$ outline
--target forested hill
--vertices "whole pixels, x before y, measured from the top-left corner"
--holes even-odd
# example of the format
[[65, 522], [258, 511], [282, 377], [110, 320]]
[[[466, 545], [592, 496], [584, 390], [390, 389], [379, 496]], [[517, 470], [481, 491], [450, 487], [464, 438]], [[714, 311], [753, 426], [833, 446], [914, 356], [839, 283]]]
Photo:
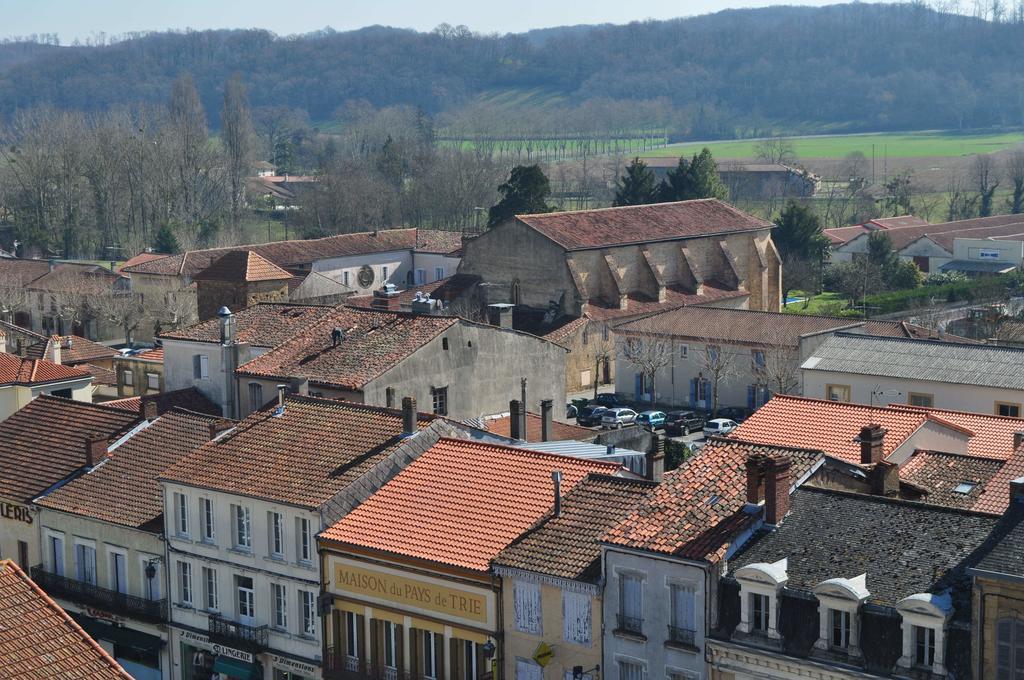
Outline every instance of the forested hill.
[[183, 70], [193, 74], [212, 123], [216, 125], [224, 81], [236, 71], [246, 78], [253, 107], [286, 106], [305, 110], [313, 121], [332, 120], [346, 103], [364, 99], [375, 106], [411, 105], [439, 117], [443, 124], [465, 128], [494, 128], [502, 116], [540, 127], [597, 125], [592, 119], [611, 116], [601, 126], [658, 125], [690, 137], [726, 136], [770, 130], [975, 128], [1024, 125], [1024, 22], [1004, 18], [1000, 23], [935, 12], [921, 5], [850, 4], [819, 8], [780, 7], [729, 11], [689, 19], [551, 30], [519, 35], [484, 36], [448, 27], [428, 33], [380, 27], [347, 32], [325, 31], [286, 39], [264, 31], [236, 30], [150, 34], [105, 46], [26, 49], [24, 45], [0, 45], [0, 116], [37, 105], [93, 110], [142, 102], [165, 103], [173, 81]]

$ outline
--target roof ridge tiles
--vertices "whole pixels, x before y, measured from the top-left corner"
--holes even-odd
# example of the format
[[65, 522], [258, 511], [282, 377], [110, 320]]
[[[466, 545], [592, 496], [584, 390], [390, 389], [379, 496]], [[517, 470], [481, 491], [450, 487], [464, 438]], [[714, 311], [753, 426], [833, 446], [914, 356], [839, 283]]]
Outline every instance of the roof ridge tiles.
[[946, 505], [932, 504], [926, 502], [858, 492], [840, 489], [818, 487], [810, 485], [804, 485], [795, 491], [802, 492], [810, 492], [828, 495], [837, 495], [872, 502], [951, 514], [984, 517], [988, 518], [1002, 514], [1001, 512], [988, 512], [966, 508], [959, 508]]
[[528, 217], [533, 218], [555, 217], [570, 214], [592, 213], [633, 210], [648, 207], [655, 205], [691, 204], [703, 202], [716, 202], [732, 207], [730, 204], [715, 198], [699, 198], [656, 204], [628, 205], [620, 206], [610, 206], [580, 210], [567, 210], [538, 213], [524, 213], [512, 215], [516, 218]]

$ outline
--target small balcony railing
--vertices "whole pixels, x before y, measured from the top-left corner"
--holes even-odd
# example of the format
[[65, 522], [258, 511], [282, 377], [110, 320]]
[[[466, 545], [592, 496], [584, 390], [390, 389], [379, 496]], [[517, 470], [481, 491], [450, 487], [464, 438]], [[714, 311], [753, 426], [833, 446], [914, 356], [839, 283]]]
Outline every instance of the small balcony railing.
[[332, 646], [327, 646], [322, 669], [324, 680], [412, 680], [413, 674], [384, 665], [377, 667], [363, 659], [349, 656], [344, 650], [340, 650]]
[[643, 619], [638, 617], [634, 617], [621, 614], [617, 614], [617, 631], [622, 632], [639, 635], [642, 635], [643, 623]]
[[695, 631], [690, 629], [669, 625], [668, 628], [668, 638], [669, 642], [690, 647], [695, 647]]
[[142, 621], [158, 623], [167, 620], [167, 599], [149, 599], [112, 590], [47, 571], [41, 564], [31, 568], [32, 579], [51, 596], [63, 599], [111, 613]]
[[217, 615], [211, 614], [209, 618], [208, 629], [210, 640], [235, 648], [257, 653], [267, 648], [268, 644], [268, 625], [252, 626], [229, 620]]

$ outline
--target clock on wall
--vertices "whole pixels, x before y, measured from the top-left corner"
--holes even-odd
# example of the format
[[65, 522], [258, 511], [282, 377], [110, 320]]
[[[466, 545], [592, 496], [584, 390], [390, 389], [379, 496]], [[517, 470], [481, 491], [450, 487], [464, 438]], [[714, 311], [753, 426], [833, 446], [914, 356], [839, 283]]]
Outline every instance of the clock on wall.
[[360, 269], [357, 275], [357, 279], [361, 287], [366, 288], [370, 287], [373, 283], [375, 277], [373, 269], [368, 265], [363, 265]]

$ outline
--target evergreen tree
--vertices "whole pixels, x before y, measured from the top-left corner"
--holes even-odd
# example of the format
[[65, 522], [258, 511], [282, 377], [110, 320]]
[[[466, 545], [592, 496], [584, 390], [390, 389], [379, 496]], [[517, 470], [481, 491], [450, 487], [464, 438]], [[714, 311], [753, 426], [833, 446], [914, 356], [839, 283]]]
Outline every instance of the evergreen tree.
[[627, 166], [625, 175], [617, 180], [615, 197], [613, 202], [613, 206], [629, 206], [656, 203], [659, 199], [655, 176], [652, 170], [642, 161], [638, 158], [634, 158], [632, 162]]
[[772, 231], [772, 239], [779, 253], [783, 267], [783, 301], [785, 305], [791, 290], [816, 290], [819, 284], [824, 254], [828, 246], [828, 242], [822, 231], [822, 226], [818, 215], [809, 208], [794, 201], [789, 201], [783, 210]]
[[175, 254], [180, 251], [180, 245], [174, 233], [169, 224], [163, 224], [155, 235], [154, 246], [154, 250], [158, 253]]
[[706, 147], [699, 154], [695, 153], [691, 160], [681, 157], [676, 168], [668, 172], [659, 189], [659, 196], [662, 201], [676, 201], [709, 198], [728, 199], [728, 189], [719, 177], [717, 165], [710, 150]]
[[897, 256], [893, 248], [890, 236], [884, 231], [877, 230], [870, 233], [868, 237], [867, 248], [867, 259], [870, 264], [883, 268], [890, 267], [896, 260]]
[[549, 212], [553, 209], [547, 205], [546, 200], [550, 192], [550, 181], [537, 164], [529, 166], [517, 166], [513, 168], [507, 181], [498, 187], [503, 199], [489, 209], [488, 226], [492, 227], [518, 214], [531, 214]]

